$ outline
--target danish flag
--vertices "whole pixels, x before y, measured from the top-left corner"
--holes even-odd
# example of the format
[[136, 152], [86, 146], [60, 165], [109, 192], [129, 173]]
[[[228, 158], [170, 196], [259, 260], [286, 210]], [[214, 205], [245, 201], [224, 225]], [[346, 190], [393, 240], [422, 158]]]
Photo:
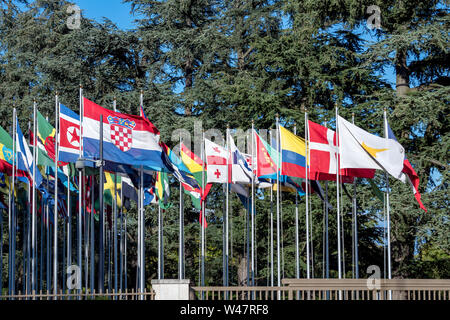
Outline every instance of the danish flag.
[[[309, 143], [310, 154], [309, 161], [310, 165], [309, 174], [311, 180], [325, 180], [336, 181], [337, 165], [336, 160], [339, 152], [336, 140], [336, 133], [332, 130], [311, 121], [308, 121]], [[341, 169], [340, 174], [344, 183], [352, 183], [354, 177], [369, 178], [373, 178], [375, 174], [375, 170], [371, 169]]]

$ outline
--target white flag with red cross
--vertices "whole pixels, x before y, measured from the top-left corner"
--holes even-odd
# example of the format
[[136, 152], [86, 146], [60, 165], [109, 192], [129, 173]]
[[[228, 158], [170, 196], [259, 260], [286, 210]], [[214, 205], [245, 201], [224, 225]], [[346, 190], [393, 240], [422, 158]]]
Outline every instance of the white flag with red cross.
[[228, 169], [228, 160], [229, 154], [227, 150], [223, 147], [205, 138], [205, 151], [207, 166], [207, 183], [227, 183], [229, 174]]

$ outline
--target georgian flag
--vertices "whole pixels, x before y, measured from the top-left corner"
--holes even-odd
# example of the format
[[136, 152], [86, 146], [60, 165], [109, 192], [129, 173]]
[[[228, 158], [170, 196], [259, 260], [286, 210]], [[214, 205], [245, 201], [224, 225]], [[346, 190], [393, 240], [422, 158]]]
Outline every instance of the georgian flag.
[[229, 155], [228, 151], [224, 148], [205, 138], [205, 152], [207, 163], [207, 183], [227, 183], [229, 175], [227, 170], [228, 166], [228, 159]]

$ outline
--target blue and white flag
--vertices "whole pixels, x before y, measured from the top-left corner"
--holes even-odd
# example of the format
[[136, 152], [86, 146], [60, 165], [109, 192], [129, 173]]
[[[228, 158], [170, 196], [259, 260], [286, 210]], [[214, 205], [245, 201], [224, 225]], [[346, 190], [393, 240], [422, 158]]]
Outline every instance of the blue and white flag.
[[[20, 170], [21, 165], [24, 165], [24, 171], [26, 170], [30, 176], [31, 180], [33, 177], [34, 162], [33, 156], [30, 150], [25, 138], [22, 133], [18, 120], [16, 120], [16, 127], [17, 125], [16, 134], [16, 144], [19, 166], [18, 166]], [[36, 170], [35, 181], [35, 185], [38, 189], [42, 182], [42, 176], [39, 170]], [[20, 162], [23, 161], [23, 163]]]

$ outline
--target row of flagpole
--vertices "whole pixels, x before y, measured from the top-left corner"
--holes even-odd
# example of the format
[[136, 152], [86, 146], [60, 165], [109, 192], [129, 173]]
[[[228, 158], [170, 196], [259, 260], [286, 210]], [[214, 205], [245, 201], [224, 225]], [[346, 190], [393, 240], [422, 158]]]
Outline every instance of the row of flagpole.
[[[143, 197], [143, 169], [140, 173], [138, 221], [138, 266], [139, 292], [143, 292], [145, 279], [144, 232], [145, 227]], [[58, 290], [58, 171], [58, 138], [55, 138], [55, 200], [53, 234], [53, 288], [55, 295]], [[37, 221], [36, 216], [36, 191], [35, 176], [38, 162], [34, 160], [33, 167], [31, 233], [31, 291], [36, 290], [37, 239], [36, 234]], [[341, 207], [340, 198], [340, 175], [339, 160], [336, 158], [337, 170], [337, 205], [338, 279], [342, 278], [342, 267], [345, 263], [342, 256], [341, 235], [341, 224], [340, 211]], [[104, 292], [104, 263], [105, 228], [103, 199], [100, 195], [100, 221], [99, 252], [100, 256], [99, 273], [99, 290]], [[255, 273], [255, 174], [252, 178], [251, 209], [251, 254], [250, 271], [251, 285], [254, 285]], [[179, 256], [179, 279], [184, 278], [184, 215], [182, 187], [180, 182], [180, 194], [179, 237], [180, 241]], [[82, 215], [83, 209], [82, 188], [85, 177], [80, 169], [79, 174], [79, 188], [78, 239], [77, 262], [80, 269], [82, 266]], [[228, 246], [229, 240], [228, 212], [229, 208], [229, 186], [227, 182], [226, 191], [226, 213], [224, 218], [225, 250], [224, 286], [229, 286], [229, 250]], [[280, 173], [277, 169], [277, 210], [276, 214], [277, 224], [277, 285], [281, 286], [280, 247]], [[356, 192], [356, 183], [354, 183], [354, 194], [352, 202], [354, 244], [353, 254], [354, 276], [358, 279], [358, 256]], [[310, 278], [310, 234], [309, 203], [309, 184], [306, 182], [306, 276]], [[17, 221], [14, 204], [15, 190], [15, 176], [16, 164], [13, 160], [12, 189], [10, 193], [9, 220], [10, 239], [15, 236], [15, 228], [11, 228]], [[115, 188], [114, 205], [113, 231], [114, 265], [114, 287], [116, 291], [118, 286], [117, 266], [117, 193]], [[387, 243], [388, 278], [391, 279], [390, 238], [389, 181], [386, 173]], [[162, 213], [159, 208], [158, 279], [164, 278]], [[72, 257], [71, 246], [70, 181], [68, 174], [67, 187], [67, 202], [68, 214], [67, 237], [67, 265], [70, 265]], [[296, 195], [295, 221], [296, 239], [296, 277], [300, 278], [299, 249], [298, 204]], [[205, 286], [205, 228], [201, 227], [201, 285]], [[14, 293], [15, 288], [11, 281], [15, 273], [15, 246], [10, 246], [9, 265], [10, 294]], [[328, 278], [329, 263], [328, 258], [328, 207], [325, 203], [327, 227], [326, 225], [326, 273]], [[276, 120], [277, 130], [277, 150], [280, 158], [282, 157], [278, 115]], [[13, 151], [15, 155], [17, 135], [15, 133], [16, 119], [16, 109], [13, 113]], [[37, 105], [34, 101], [33, 114], [33, 134], [35, 140], [37, 136], [36, 109]], [[252, 124], [252, 171], [255, 172], [254, 149], [255, 151], [254, 130], [254, 124]], [[56, 135], [58, 135], [59, 100], [57, 93], [55, 99], [56, 123]], [[205, 167], [204, 136], [203, 132], [202, 150], [203, 174], [202, 172], [203, 187], [205, 184]], [[100, 165], [100, 175], [99, 194], [103, 195], [103, 166]], [[202, 196], [202, 227], [206, 220], [206, 204]], [[305, 140], [308, 141], [308, 116], [305, 111]], [[83, 91], [80, 86], [80, 117], [82, 117]], [[271, 283], [273, 286], [273, 246], [272, 244], [271, 259]], [[91, 250], [93, 250], [93, 224], [91, 224]], [[386, 110], [384, 114], [385, 126], [385, 135], [387, 139]], [[33, 158], [37, 158], [36, 145], [34, 141]], [[99, 140], [103, 142], [103, 131], [101, 127]], [[93, 272], [93, 257], [91, 253], [91, 272]], [[102, 163], [102, 142], [100, 148], [100, 159]], [[47, 226], [49, 231], [48, 209], [47, 211]], [[306, 170], [306, 181], [308, 181], [308, 170]], [[141, 93], [141, 105], [143, 105], [143, 97]], [[227, 148], [229, 132], [227, 128]], [[337, 138], [339, 129], [336, 123]], [[339, 111], [336, 107], [336, 119]], [[307, 160], [310, 152], [307, 148]], [[93, 279], [93, 274], [91, 274], [91, 287]], [[122, 266], [120, 279], [122, 283]], [[82, 148], [80, 142], [80, 158]], [[279, 157], [278, 164], [282, 162]], [[270, 243], [273, 244], [273, 236]], [[114, 110], [116, 105], [114, 100]]]

